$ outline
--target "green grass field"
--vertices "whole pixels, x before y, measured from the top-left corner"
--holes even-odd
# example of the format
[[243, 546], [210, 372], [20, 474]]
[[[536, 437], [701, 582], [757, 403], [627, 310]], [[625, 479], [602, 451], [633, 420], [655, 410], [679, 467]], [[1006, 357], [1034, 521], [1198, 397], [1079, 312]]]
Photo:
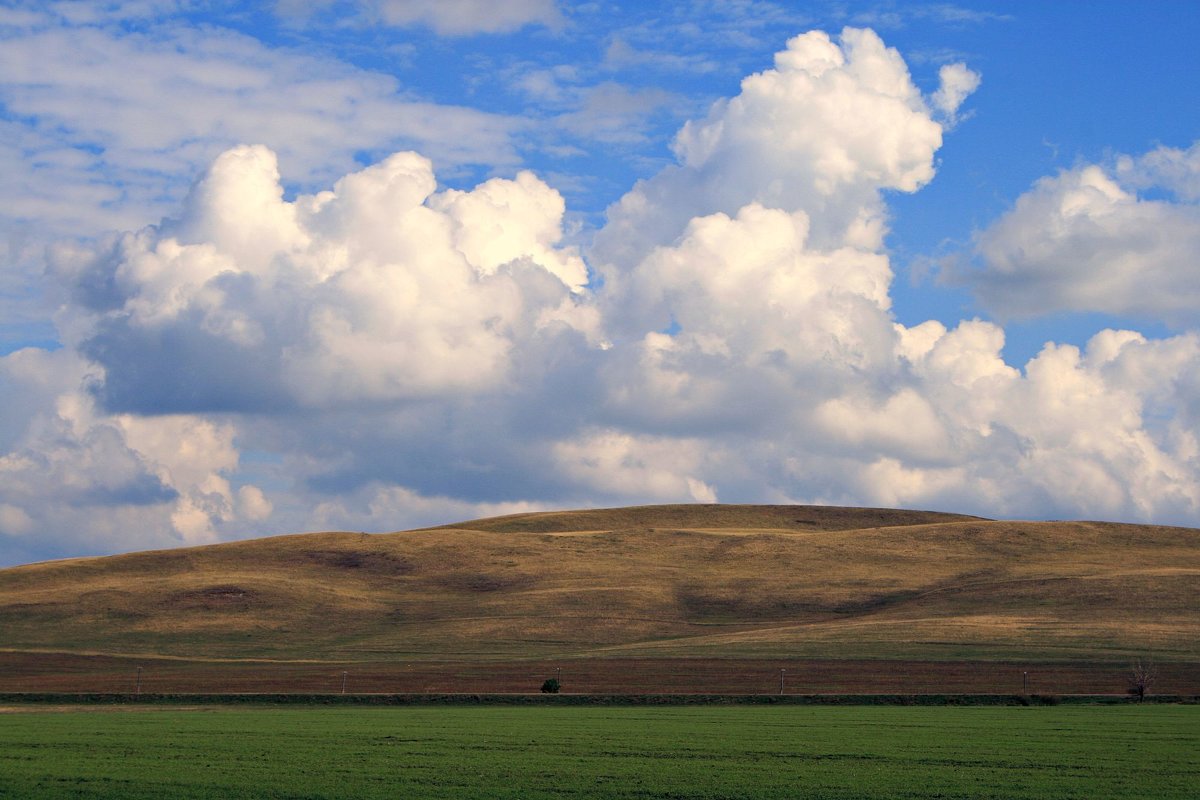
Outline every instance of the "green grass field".
[[0, 797], [5, 798], [543, 798], [1089, 798], [1195, 798], [1200, 781], [1200, 706], [1122, 706], [1110, 707], [981, 708], [801, 707], [239, 709], [70, 711], [24, 710], [0, 715]]

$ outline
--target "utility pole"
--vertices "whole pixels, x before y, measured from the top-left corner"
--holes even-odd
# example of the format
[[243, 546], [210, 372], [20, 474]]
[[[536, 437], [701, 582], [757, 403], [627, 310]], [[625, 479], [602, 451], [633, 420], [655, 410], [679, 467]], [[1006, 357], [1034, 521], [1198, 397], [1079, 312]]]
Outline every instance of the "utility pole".
[[784, 678], [786, 670], [785, 668], [780, 668], [780, 695], [784, 695]]
[[141, 684], [142, 671], [142, 667], [138, 665], [137, 670], [137, 675], [135, 689], [135, 695], [140, 696]]
[[342, 671], [342, 681], [341, 694], [345, 695], [346, 691], [347, 676], [348, 672], [347, 671]]

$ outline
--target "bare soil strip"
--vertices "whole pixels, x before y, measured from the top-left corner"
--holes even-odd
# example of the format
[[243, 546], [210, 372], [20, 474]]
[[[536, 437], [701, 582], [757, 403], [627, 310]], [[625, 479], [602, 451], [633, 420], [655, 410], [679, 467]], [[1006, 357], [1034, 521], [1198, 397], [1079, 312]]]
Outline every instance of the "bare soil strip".
[[[1120, 662], [1068, 662], [768, 659], [576, 659], [487, 662], [290, 662], [252, 661], [222, 662], [56, 653], [0, 652], [0, 692], [70, 692], [183, 694], [200, 693], [340, 693], [344, 685], [349, 693], [517, 693], [538, 691], [545, 679], [558, 678], [564, 692], [584, 694], [779, 694], [781, 686], [787, 694], [1123, 694], [1129, 686], [1130, 665]], [[1155, 694], [1200, 695], [1200, 663], [1161, 663], [1153, 690]]]

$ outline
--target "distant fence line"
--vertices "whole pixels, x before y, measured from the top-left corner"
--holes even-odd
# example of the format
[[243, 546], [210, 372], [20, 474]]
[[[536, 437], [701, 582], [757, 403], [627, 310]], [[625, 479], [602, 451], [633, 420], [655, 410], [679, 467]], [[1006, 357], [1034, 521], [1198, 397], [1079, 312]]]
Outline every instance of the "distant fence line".
[[[556, 681], [562, 694], [609, 696], [899, 696], [1012, 696], [1121, 695], [1131, 688], [1130, 666], [1116, 662], [967, 662], [835, 660], [822, 661], [712, 660], [618, 660], [411, 662], [201, 662], [147, 658], [0, 652], [0, 693], [201, 695], [322, 696], [333, 694], [416, 696], [505, 695], [540, 694], [539, 690]], [[1173, 697], [1200, 694], [1200, 662], [1161, 663], [1150, 694]]]
[[1141, 700], [1127, 695], [1107, 694], [1040, 695], [1000, 694], [760, 694], [738, 695], [706, 694], [618, 694], [452, 693], [423, 694], [355, 693], [226, 693], [214, 694], [166, 693], [104, 693], [0, 692], [0, 704], [117, 705], [232, 705], [365, 706], [497, 705], [592, 706], [775, 705], [998, 706], [1109, 705], [1137, 703], [1168, 704], [1200, 704], [1200, 695], [1154, 695]]

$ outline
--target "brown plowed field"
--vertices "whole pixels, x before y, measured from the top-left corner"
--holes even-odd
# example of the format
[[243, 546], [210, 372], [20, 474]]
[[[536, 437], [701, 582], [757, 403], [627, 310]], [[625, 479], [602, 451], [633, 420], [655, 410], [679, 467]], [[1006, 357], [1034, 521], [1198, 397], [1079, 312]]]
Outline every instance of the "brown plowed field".
[[[786, 693], [930, 694], [935, 693], [1022, 693], [1024, 673], [1028, 673], [1029, 694], [1119, 694], [1126, 691], [1129, 665], [1115, 662], [1031, 662], [737, 659], [602, 659], [542, 661], [377, 663], [337, 662], [200, 661], [46, 653], [0, 652], [0, 692], [134, 692], [141, 667], [141, 691], [151, 693], [334, 693], [341, 691], [344, 671], [348, 693], [481, 693], [536, 692], [546, 678], [561, 676], [563, 692], [607, 694], [689, 693], [710, 694], [778, 694], [782, 668]], [[1163, 663], [1153, 693], [1200, 696], [1200, 663]]]

